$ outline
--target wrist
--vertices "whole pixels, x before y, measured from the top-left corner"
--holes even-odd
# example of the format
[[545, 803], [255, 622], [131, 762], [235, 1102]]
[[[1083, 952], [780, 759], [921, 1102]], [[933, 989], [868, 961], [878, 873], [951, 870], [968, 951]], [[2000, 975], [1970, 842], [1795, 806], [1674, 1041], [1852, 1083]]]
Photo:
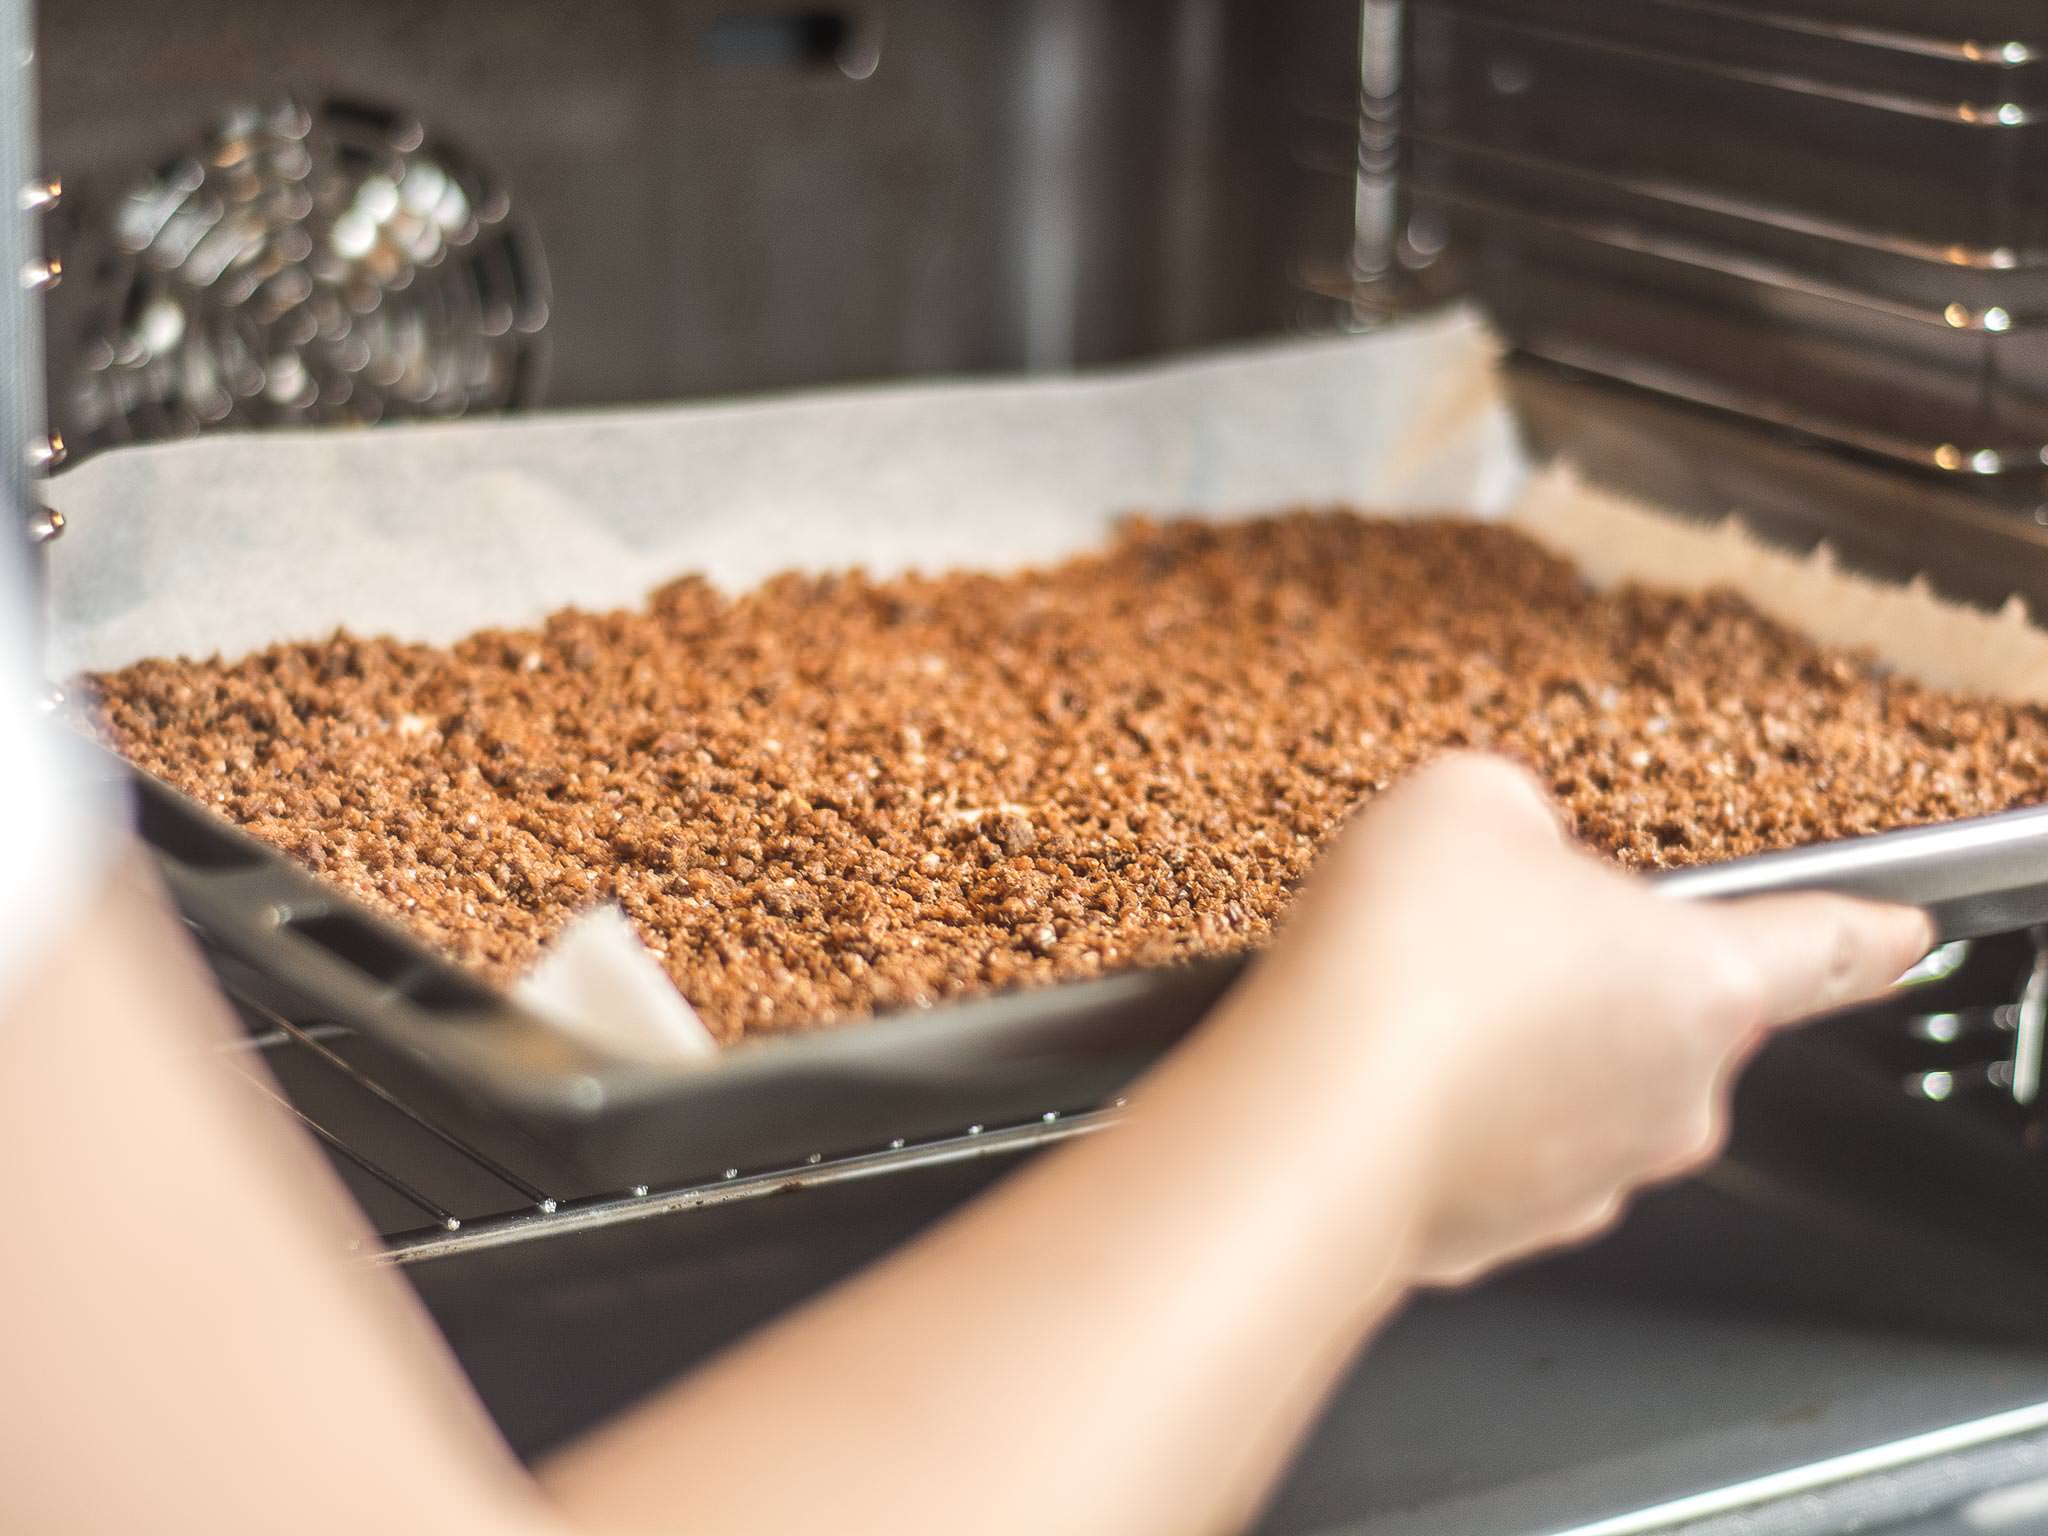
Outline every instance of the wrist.
[[1427, 1047], [1434, 1030], [1409, 1028], [1380, 1000], [1342, 994], [1297, 962], [1300, 956], [1283, 954], [1260, 959], [1218, 1007], [1181, 1054], [1192, 1074], [1216, 1090], [1208, 1099], [1208, 1137], [1231, 1131], [1234, 1155], [1256, 1161], [1274, 1187], [1296, 1189], [1319, 1214], [1316, 1241], [1326, 1249], [1324, 1257], [1365, 1285], [1403, 1287], [1416, 1271], [1433, 1215], [1439, 1108], [1444, 1098]]

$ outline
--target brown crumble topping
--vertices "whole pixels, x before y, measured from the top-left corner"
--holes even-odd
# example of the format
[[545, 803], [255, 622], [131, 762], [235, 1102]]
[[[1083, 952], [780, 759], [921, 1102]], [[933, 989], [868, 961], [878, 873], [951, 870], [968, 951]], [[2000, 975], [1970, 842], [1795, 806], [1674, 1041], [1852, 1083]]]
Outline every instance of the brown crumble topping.
[[602, 900], [619, 904], [715, 1033], [726, 1041], [999, 988], [1232, 950], [1266, 939], [1325, 840], [1374, 792], [1435, 751], [1469, 744], [1521, 758], [1560, 796], [1580, 836], [1627, 866], [1676, 865], [2003, 809], [2042, 798], [2048, 779], [2048, 713], [1921, 687], [1774, 625], [1734, 595], [1589, 590], [1569, 567], [1511, 530], [1456, 520], [1378, 522], [1347, 513], [1299, 513], [1229, 525], [1131, 522], [1108, 549], [1035, 572], [928, 577], [784, 576], [732, 598], [691, 577], [659, 589], [638, 612], [555, 614], [536, 629], [483, 631], [447, 649], [348, 636], [273, 647], [236, 661], [146, 661], [94, 680], [103, 731], [134, 761], [491, 977], [511, 979], [576, 912]]

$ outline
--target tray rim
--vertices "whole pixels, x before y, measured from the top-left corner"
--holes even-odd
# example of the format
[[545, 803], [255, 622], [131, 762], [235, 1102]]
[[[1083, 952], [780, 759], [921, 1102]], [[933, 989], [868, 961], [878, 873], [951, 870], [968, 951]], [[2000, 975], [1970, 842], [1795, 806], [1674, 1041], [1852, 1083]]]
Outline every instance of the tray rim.
[[[111, 759], [151, 808], [212, 840], [226, 861], [207, 868], [150, 841], [167, 886], [215, 942], [247, 963], [300, 985], [326, 1007], [506, 1111], [585, 1125], [613, 1112], [824, 1073], [848, 1080], [908, 1077], [938, 1083], [1020, 1054], [1077, 1049], [1076, 1025], [1097, 1014], [1136, 1019], [1108, 1048], [1150, 1060], [1187, 1032], [1256, 957], [1246, 951], [1169, 967], [1132, 967], [1095, 978], [1004, 991], [728, 1047], [709, 1062], [653, 1062], [609, 1055], [571, 1038], [505, 993], [160, 779]], [[1712, 899], [1823, 888], [1928, 908], [1945, 943], [2048, 922], [2048, 805], [1837, 840], [1651, 874], [1658, 887], [1677, 899]], [[378, 977], [305, 935], [304, 923], [340, 918], [406, 962], [403, 975]], [[1094, 1105], [1046, 1105], [1061, 1112]]]

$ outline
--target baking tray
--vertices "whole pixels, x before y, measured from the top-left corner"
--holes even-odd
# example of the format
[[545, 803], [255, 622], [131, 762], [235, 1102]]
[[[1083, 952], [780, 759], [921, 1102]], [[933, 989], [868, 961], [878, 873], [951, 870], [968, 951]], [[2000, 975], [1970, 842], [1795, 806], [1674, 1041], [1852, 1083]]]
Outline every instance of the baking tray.
[[[988, 996], [818, 1033], [734, 1047], [711, 1065], [652, 1065], [612, 1058], [568, 1037], [284, 858], [153, 778], [134, 775], [140, 828], [178, 905], [218, 948], [293, 989], [313, 1012], [390, 1044], [419, 1064], [471, 1118], [463, 1127], [488, 1146], [508, 1134], [532, 1138], [575, 1164], [596, 1187], [677, 1183], [758, 1170], [1088, 1110], [1110, 1101], [1209, 1010], [1248, 963], [1243, 956]], [[1658, 877], [1673, 896], [1708, 899], [1783, 890], [1827, 888], [1928, 907], [1946, 940], [1979, 937], [2048, 922], [2048, 806], [1738, 860]]]
[[[692, 569], [733, 590], [783, 568], [1025, 566], [1100, 545], [1112, 507], [1167, 507], [1221, 518], [1257, 506], [1355, 505], [1422, 514], [1453, 505], [1500, 514], [1608, 572], [1654, 581], [1672, 553], [1720, 570], [1732, 544], [1688, 552], [1652, 538], [1642, 568], [1616, 573], [1612, 560], [1658, 519], [1531, 479], [1500, 390], [1492, 339], [1456, 313], [1353, 341], [1297, 344], [1089, 380], [924, 386], [767, 402], [378, 433], [225, 437], [96, 457], [65, 482], [69, 530], [51, 562], [54, 672], [113, 668], [138, 655], [230, 653], [339, 625], [431, 641], [557, 609], [637, 602], [655, 572]], [[298, 994], [294, 1017], [347, 1024], [402, 1055], [479, 1123], [465, 1137], [488, 1146], [481, 1125], [567, 1150], [596, 1186], [685, 1185], [857, 1153], [1069, 1115], [1113, 1099], [1220, 996], [1244, 963], [1227, 961], [997, 996], [724, 1052], [715, 1062], [656, 1067], [614, 1059], [546, 1024], [162, 785], [142, 784], [142, 825], [181, 904], [216, 949]], [[1935, 906], [1952, 936], [2048, 921], [2048, 811], [1733, 865], [1719, 890], [1824, 882]], [[1962, 646], [2040, 650], [2036, 637], [1976, 616], [1945, 616], [1907, 593], [1905, 606]], [[1829, 581], [1841, 604], [1834, 642], [1869, 644], [1862, 591]]]

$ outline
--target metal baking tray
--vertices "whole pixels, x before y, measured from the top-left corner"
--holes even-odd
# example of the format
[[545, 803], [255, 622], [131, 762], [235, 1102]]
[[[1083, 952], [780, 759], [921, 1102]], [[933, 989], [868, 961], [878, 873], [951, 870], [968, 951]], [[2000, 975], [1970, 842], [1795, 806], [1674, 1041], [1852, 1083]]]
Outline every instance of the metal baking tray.
[[[325, 1017], [376, 1038], [405, 1055], [446, 1092], [443, 1107], [484, 1147], [524, 1138], [575, 1164], [596, 1188], [678, 1183], [771, 1168], [1086, 1111], [1105, 1104], [1205, 1014], [1247, 964], [1243, 956], [994, 995], [843, 1028], [736, 1047], [710, 1066], [656, 1066], [607, 1057], [574, 1041], [349, 898], [158, 781], [134, 774], [141, 830], [179, 907], [215, 948], [294, 992], [302, 1017]], [[1704, 898], [1821, 887], [1921, 905], [1933, 911], [1944, 941], [2006, 932], [2048, 921], [2048, 807], [1737, 860], [1660, 877], [1674, 897]]]

